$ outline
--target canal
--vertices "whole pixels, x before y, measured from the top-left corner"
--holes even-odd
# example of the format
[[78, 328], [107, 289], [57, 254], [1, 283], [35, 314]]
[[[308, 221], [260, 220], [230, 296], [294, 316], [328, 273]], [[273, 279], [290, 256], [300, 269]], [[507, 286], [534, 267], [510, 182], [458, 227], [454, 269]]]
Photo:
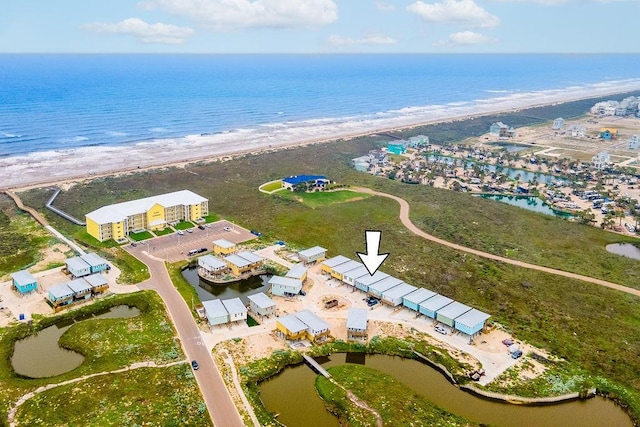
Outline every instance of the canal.
[[[466, 418], [474, 422], [501, 427], [568, 427], [572, 426], [589, 427], [611, 426], [622, 427], [633, 427], [632, 422], [625, 412], [612, 401], [598, 396], [587, 400], [574, 400], [557, 404], [532, 406], [511, 404], [477, 397], [454, 386], [439, 372], [422, 362], [393, 356], [379, 355], [349, 354], [341, 353], [317, 359], [326, 368], [347, 363], [359, 363], [388, 374], [437, 405], [448, 411]], [[326, 410], [322, 400], [317, 394], [314, 384], [316, 374], [305, 363], [286, 369], [276, 376], [259, 384], [260, 396], [267, 410], [280, 414], [277, 420], [289, 427], [323, 426], [332, 427], [339, 427], [337, 419]], [[304, 404], [295, 403], [304, 399]]]

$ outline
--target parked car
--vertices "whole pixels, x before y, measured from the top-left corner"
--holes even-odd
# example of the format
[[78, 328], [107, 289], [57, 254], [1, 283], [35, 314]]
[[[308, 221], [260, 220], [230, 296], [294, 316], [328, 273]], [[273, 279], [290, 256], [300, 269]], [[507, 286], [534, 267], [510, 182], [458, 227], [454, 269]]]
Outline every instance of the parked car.
[[511, 354], [511, 356], [513, 359], [517, 359], [521, 357], [523, 354], [524, 353], [520, 350], [517, 350]]
[[514, 343], [512, 339], [508, 338], [503, 340], [502, 339], [502, 344], [503, 344], [508, 347], [509, 346], [510, 346]]
[[367, 305], [371, 307], [377, 304], [378, 304], [379, 300], [376, 298], [370, 297], [372, 298], [367, 299]]
[[193, 229], [192, 228], [188, 228], [186, 231], [189, 233], [193, 233]]
[[210, 223], [206, 223], [208, 224], [205, 224], [206, 229], [207, 228], [211, 228], [211, 224]]
[[204, 230], [205, 228], [205, 226], [201, 224], [199, 226], [198, 224], [198, 228], [201, 230]]
[[184, 235], [184, 232], [182, 230], [178, 230], [177, 233], [179, 235]]
[[435, 331], [441, 334], [446, 335], [447, 335], [447, 330], [443, 327], [439, 325], [438, 325], [436, 326], [435, 327]]
[[225, 227], [222, 229], [226, 232], [230, 232], [231, 230], [231, 228], [229, 227]]
[[191, 363], [192, 367], [194, 370], [198, 370], [199, 368], [199, 366], [196, 360], [192, 360]]
[[133, 242], [131, 244], [132, 247], [136, 247], [137, 245], [137, 243]]

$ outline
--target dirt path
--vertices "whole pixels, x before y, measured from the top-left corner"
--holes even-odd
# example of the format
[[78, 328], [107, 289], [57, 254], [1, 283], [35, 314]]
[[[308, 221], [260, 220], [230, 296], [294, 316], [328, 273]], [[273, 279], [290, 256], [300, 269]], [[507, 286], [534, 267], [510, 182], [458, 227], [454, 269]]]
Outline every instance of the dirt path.
[[401, 198], [390, 194], [379, 192], [367, 188], [357, 187], [354, 190], [365, 193], [388, 198], [395, 200], [400, 204], [400, 212], [399, 217], [403, 225], [414, 234], [420, 237], [451, 248], [457, 250], [485, 258], [524, 268], [535, 270], [582, 281], [606, 287], [640, 297], [640, 290], [599, 279], [574, 273], [528, 263], [503, 257], [467, 247], [444, 240], [429, 234], [425, 232], [413, 224], [409, 217], [410, 207], [407, 201]]
[[354, 393], [349, 390], [346, 390], [346, 394], [350, 401], [352, 401], [355, 405], [372, 413], [376, 418], [376, 427], [383, 427], [383, 421], [381, 416], [375, 409], [371, 408], [368, 404], [357, 397]]
[[17, 410], [28, 400], [40, 393], [62, 386], [83, 381], [90, 378], [107, 375], [109, 374], [120, 373], [132, 370], [146, 367], [161, 368], [173, 366], [179, 364], [187, 363], [186, 359], [166, 364], [159, 365], [154, 362], [139, 362], [118, 370], [90, 374], [80, 377], [58, 383], [45, 385], [39, 388], [22, 396], [10, 410], [8, 414], [8, 420], [10, 427], [16, 427], [15, 418]]

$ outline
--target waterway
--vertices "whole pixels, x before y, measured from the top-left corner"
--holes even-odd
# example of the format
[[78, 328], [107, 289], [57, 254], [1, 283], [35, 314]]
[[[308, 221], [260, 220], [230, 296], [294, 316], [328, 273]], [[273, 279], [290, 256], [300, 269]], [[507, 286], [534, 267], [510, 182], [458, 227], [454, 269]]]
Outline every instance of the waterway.
[[138, 308], [120, 305], [104, 311], [78, 318], [73, 321], [64, 321], [46, 328], [34, 334], [16, 342], [11, 360], [12, 366], [16, 373], [31, 378], [42, 378], [60, 375], [75, 369], [83, 363], [85, 357], [80, 354], [60, 347], [58, 342], [61, 336], [74, 324], [80, 321], [91, 319], [124, 318], [134, 317], [140, 313]]
[[519, 182], [527, 183], [531, 182], [535, 179], [538, 183], [543, 184], [561, 181], [568, 181], [564, 177], [521, 169], [506, 167], [479, 162], [474, 160], [464, 159], [448, 156], [433, 154], [428, 154], [427, 159], [432, 162], [440, 162], [461, 167], [466, 164], [468, 169], [472, 169], [476, 164], [488, 173], [496, 172], [500, 174], [505, 174], [510, 180], [519, 180]]
[[547, 215], [563, 218], [569, 218], [573, 216], [569, 213], [568, 213], [552, 209], [539, 198], [534, 196], [524, 196], [502, 195], [496, 195], [483, 194], [474, 196], [497, 201], [522, 208]]
[[[632, 422], [625, 412], [612, 401], [597, 396], [587, 400], [576, 400], [550, 405], [533, 406], [509, 404], [477, 397], [454, 386], [440, 373], [426, 364], [418, 361], [383, 355], [346, 354], [341, 353], [317, 360], [326, 368], [347, 363], [359, 363], [391, 375], [417, 393], [448, 411], [464, 417], [474, 422], [488, 424], [500, 427], [569, 427], [573, 426], [588, 427], [613, 426], [620, 427], [633, 427]], [[322, 426], [339, 427], [338, 420], [325, 409], [323, 402], [317, 394], [314, 384], [316, 374], [305, 364], [287, 368], [275, 377], [260, 383], [259, 387], [261, 399], [268, 410], [280, 414], [278, 420], [289, 427]], [[305, 404], [297, 403], [303, 399]]]
[[266, 274], [255, 276], [236, 282], [229, 284], [213, 284], [201, 279], [197, 273], [197, 267], [184, 269], [182, 272], [183, 276], [196, 290], [201, 301], [206, 301], [214, 299], [227, 299], [240, 297], [244, 304], [248, 304], [247, 296], [262, 292], [266, 292], [269, 287], [268, 282], [272, 275]]
[[629, 243], [623, 244], [610, 244], [605, 247], [608, 252], [623, 256], [638, 260], [640, 260], [640, 248], [634, 245]]

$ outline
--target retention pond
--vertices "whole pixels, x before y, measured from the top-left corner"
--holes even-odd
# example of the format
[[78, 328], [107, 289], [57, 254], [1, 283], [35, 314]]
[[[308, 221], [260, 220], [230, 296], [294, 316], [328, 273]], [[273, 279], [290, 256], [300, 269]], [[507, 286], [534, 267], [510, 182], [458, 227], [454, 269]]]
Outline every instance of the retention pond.
[[526, 209], [532, 211], [561, 218], [569, 218], [573, 216], [569, 213], [568, 213], [553, 209], [543, 202], [543, 200], [534, 196], [493, 195], [487, 194], [477, 195], [483, 198], [497, 201]]
[[127, 318], [137, 316], [140, 312], [138, 308], [120, 305], [98, 313], [81, 317], [71, 321], [60, 322], [44, 329], [15, 343], [14, 351], [11, 359], [12, 367], [17, 374], [32, 378], [42, 378], [60, 375], [75, 369], [83, 363], [85, 357], [80, 354], [60, 347], [58, 341], [63, 334], [77, 322], [90, 319]]
[[228, 299], [237, 297], [241, 297], [244, 304], [248, 303], [247, 296], [262, 292], [266, 292], [269, 286], [268, 282], [272, 275], [268, 274], [253, 276], [243, 280], [226, 284], [214, 284], [201, 279], [197, 272], [197, 267], [187, 268], [182, 271], [183, 276], [196, 290], [201, 301], [206, 301], [219, 298], [222, 299]]
[[[633, 427], [632, 422], [625, 412], [612, 401], [601, 397], [596, 397], [585, 400], [574, 400], [556, 404], [534, 406], [509, 404], [477, 397], [454, 386], [439, 372], [428, 365], [415, 360], [383, 355], [348, 354], [343, 353], [316, 359], [326, 368], [347, 363], [358, 363], [391, 375], [412, 390], [448, 411], [464, 417], [474, 422], [501, 427], [567, 427], [571, 426], [590, 427], [610, 426], [625, 427]], [[259, 387], [261, 399], [268, 410], [279, 414], [278, 420], [289, 427], [318, 426], [339, 426], [338, 420], [325, 409], [323, 402], [317, 394], [314, 384], [316, 374], [305, 364], [287, 368], [275, 377], [260, 383]], [[303, 399], [304, 405], [298, 404]]]
[[629, 243], [623, 244], [610, 244], [605, 247], [608, 252], [623, 256], [638, 260], [640, 260], [640, 248], [634, 245]]

